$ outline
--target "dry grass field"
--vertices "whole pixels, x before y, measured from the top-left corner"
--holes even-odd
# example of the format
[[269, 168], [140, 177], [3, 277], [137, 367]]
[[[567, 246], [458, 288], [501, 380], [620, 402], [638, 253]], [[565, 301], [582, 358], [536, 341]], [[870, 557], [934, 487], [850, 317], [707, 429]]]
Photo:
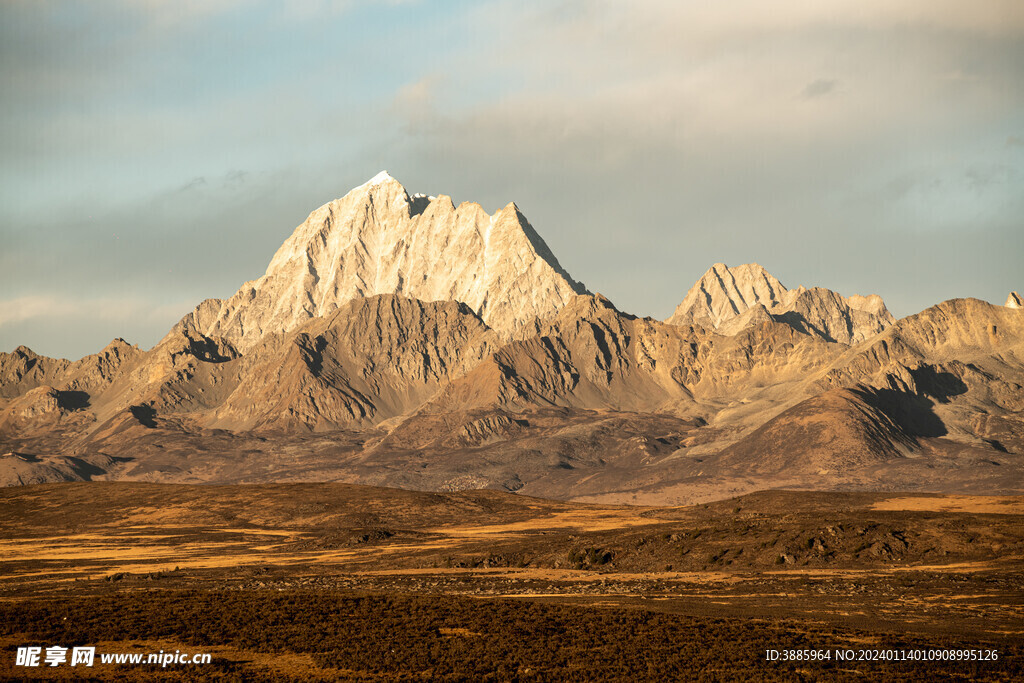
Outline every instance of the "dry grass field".
[[[1015, 680], [1024, 674], [1024, 506], [1019, 498], [856, 493], [764, 492], [704, 505], [670, 508], [580, 505], [493, 492], [429, 493], [338, 484], [192, 486], [127, 483], [85, 483], [23, 487], [0, 490], [0, 640], [4, 641], [0, 678], [83, 678], [77, 670], [14, 667], [14, 649], [20, 645], [96, 645], [101, 652], [200, 651], [214, 655], [207, 666], [96, 665], [89, 674], [100, 679], [355, 680], [873, 680]], [[999, 660], [967, 663], [871, 662], [766, 662], [764, 650], [788, 648], [966, 648], [999, 650]]]

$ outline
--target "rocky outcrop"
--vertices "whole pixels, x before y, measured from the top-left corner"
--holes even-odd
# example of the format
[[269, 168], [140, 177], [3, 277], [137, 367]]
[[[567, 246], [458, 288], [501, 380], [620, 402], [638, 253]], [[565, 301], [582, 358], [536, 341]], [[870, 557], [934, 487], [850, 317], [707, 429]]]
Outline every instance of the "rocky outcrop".
[[830, 290], [816, 287], [809, 289], [801, 288], [795, 296], [789, 296], [787, 304], [774, 306], [770, 312], [774, 319], [787, 323], [796, 329], [829, 341], [850, 345], [857, 344], [882, 332], [895, 321], [877, 295], [848, 299]]
[[802, 332], [833, 342], [856, 344], [881, 332], [895, 321], [878, 295], [844, 297], [830, 290], [819, 288], [789, 290], [759, 264], [747, 264], [731, 268], [720, 263], [712, 266], [689, 291], [667, 323], [679, 325], [699, 325], [726, 335], [734, 335], [749, 325], [761, 323], [769, 318], [785, 323]]
[[93, 394], [106, 390], [125, 369], [129, 367], [144, 354], [141, 350], [119, 338], [113, 340], [100, 352], [88, 355], [75, 362], [38, 355], [25, 346], [20, 346], [10, 353], [0, 353], [0, 397], [13, 398], [37, 387], [48, 385], [61, 390], [82, 392]]
[[51, 386], [43, 385], [31, 390], [11, 402], [0, 414], [0, 433], [16, 433], [26, 429], [51, 427], [57, 425], [68, 412], [67, 407], [62, 399], [61, 393]]
[[38, 355], [26, 346], [19, 346], [9, 353], [0, 352], [0, 398], [14, 398], [45, 384], [53, 385], [59, 383], [71, 365], [69, 361], [62, 359], [55, 359]]
[[238, 377], [232, 377], [227, 369], [235, 367], [228, 362], [239, 357], [238, 352], [223, 339], [207, 337], [190, 326], [179, 324], [152, 349], [141, 356], [127, 371], [122, 373], [107, 394], [108, 409], [104, 413], [104, 417], [143, 406], [146, 414], [152, 411], [161, 413], [186, 412], [214, 408], [227, 397], [227, 389], [235, 386]]
[[576, 294], [587, 291], [564, 271], [551, 251], [513, 203], [490, 216], [477, 204], [467, 202], [455, 207], [448, 196], [411, 198], [400, 183], [385, 173], [312, 212], [276, 252], [263, 278], [244, 284], [229, 300], [206, 300], [182, 321], [205, 335], [223, 338], [244, 354], [265, 335], [292, 331], [311, 318], [327, 316], [354, 298], [393, 293], [425, 301], [457, 301], [466, 304], [491, 327], [508, 339], [539, 317], [547, 317]]
[[1024, 301], [1019, 293], [1013, 290], [1008, 296], [1004, 306], [1008, 308], [1017, 309], [1024, 308]]

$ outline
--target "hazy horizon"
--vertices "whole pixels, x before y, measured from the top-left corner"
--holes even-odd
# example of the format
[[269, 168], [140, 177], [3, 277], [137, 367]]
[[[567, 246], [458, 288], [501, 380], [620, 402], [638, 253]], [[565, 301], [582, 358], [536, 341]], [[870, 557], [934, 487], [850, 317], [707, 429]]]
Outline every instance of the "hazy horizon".
[[310, 211], [386, 169], [410, 191], [480, 203], [489, 213], [514, 200], [571, 275], [631, 314], [665, 319], [712, 263], [759, 263], [788, 286], [825, 286], [845, 295], [878, 293], [898, 318], [948, 299], [971, 296], [1002, 304], [1010, 290], [1024, 290], [1024, 39], [1024, 6], [1007, 0], [906, 2], [761, 3], [579, 2], [326, 2], [272, 3], [113, 0], [91, 3], [15, 2], [0, 6], [0, 75], [4, 87], [0, 206], [0, 351], [26, 345], [38, 353], [77, 359], [120, 337], [147, 349], [201, 299], [231, 296], [244, 281], [260, 277], [275, 250]]

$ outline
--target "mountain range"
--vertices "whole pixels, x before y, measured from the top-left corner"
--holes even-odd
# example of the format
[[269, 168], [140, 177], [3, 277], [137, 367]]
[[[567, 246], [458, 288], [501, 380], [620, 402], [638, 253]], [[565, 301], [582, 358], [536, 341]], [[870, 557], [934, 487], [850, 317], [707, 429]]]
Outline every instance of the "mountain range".
[[847, 296], [819, 287], [789, 289], [759, 265], [713, 265], [688, 291], [666, 321], [631, 316], [571, 277], [514, 203], [490, 215], [477, 204], [408, 193], [397, 180], [384, 173], [312, 212], [276, 252], [263, 276], [242, 285], [231, 298], [203, 300], [147, 352], [117, 338], [103, 350], [74, 362], [41, 356], [22, 346], [0, 358], [0, 484], [9, 485], [88, 479], [118, 479], [171, 482], [339, 481], [431, 490], [495, 488], [566, 500], [673, 504], [716, 499], [767, 487], [996, 493], [1024, 493], [1024, 310], [1016, 292], [1001, 306], [974, 299], [953, 299], [897, 321], [877, 295]]

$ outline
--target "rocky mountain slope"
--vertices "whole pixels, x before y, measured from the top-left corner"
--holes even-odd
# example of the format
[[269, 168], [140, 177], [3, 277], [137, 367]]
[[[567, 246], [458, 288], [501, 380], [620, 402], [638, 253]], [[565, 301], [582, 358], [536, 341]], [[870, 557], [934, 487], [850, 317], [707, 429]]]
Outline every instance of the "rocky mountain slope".
[[1024, 312], [1012, 295], [1003, 307], [972, 299], [952, 299], [896, 322], [878, 296], [847, 298], [825, 288], [789, 290], [757, 264], [711, 267], [666, 322], [630, 315], [572, 281], [513, 204], [489, 217], [477, 204], [452, 205], [450, 199], [409, 196], [395, 179], [382, 175], [312, 213], [275, 255], [265, 275], [228, 300], [207, 300], [185, 317], [153, 348], [145, 352], [120, 340], [76, 362], [42, 357], [23, 347], [0, 355], [0, 485], [94, 479], [188, 482], [342, 481], [432, 490], [498, 488], [547, 497], [610, 502], [680, 503], [720, 498], [763, 488], [878, 489], [1024, 494]]
[[602, 295], [577, 297], [541, 326], [536, 335], [505, 345], [464, 377], [454, 380], [423, 409], [433, 412], [488, 407], [561, 406], [586, 409], [666, 413], [684, 416], [707, 416], [715, 402], [749, 389], [752, 384], [775, 388], [801, 380], [812, 367], [824, 367], [829, 360], [840, 355], [844, 348], [770, 320], [729, 338], [695, 326], [686, 328], [622, 313]]
[[314, 318], [290, 333], [266, 338], [239, 362], [235, 387], [208, 422], [211, 427], [234, 429], [303, 428], [320, 431], [362, 424], [373, 424], [415, 408], [451, 379], [465, 373], [500, 344], [498, 337], [464, 304], [449, 301], [425, 303], [391, 294], [349, 301], [326, 318]]

